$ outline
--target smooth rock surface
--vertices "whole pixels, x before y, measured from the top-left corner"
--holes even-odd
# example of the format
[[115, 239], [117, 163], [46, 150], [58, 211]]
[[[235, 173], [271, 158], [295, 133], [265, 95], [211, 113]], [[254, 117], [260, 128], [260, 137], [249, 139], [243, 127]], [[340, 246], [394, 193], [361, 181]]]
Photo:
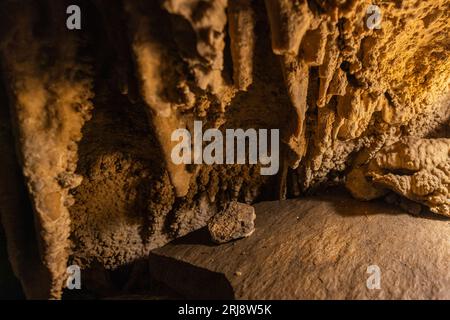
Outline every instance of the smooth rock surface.
[[[150, 271], [154, 277], [162, 281], [188, 298], [284, 299], [450, 299], [450, 223], [448, 219], [428, 216], [418, 217], [411, 216], [396, 208], [380, 202], [359, 202], [344, 194], [332, 192], [322, 196], [277, 202], [265, 202], [256, 205], [256, 230], [251, 237], [221, 245], [213, 245], [210, 241], [206, 230], [200, 230], [152, 252], [150, 259]], [[376, 265], [381, 269], [380, 289], [368, 289], [366, 283], [373, 273], [366, 273], [370, 265]]]

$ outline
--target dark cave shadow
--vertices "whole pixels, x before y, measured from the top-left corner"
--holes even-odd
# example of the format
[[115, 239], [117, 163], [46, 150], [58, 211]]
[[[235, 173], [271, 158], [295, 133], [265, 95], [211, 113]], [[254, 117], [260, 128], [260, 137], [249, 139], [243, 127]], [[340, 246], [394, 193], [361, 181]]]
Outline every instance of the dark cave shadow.
[[443, 221], [450, 222], [450, 217], [447, 217], [432, 213], [432, 212], [428, 210], [425, 212], [420, 214], [420, 216], [415, 216], [418, 218], [422, 218], [432, 220]]
[[227, 279], [224, 274], [204, 269], [182, 261], [153, 253], [149, 255], [149, 262], [150, 274], [169, 287], [173, 290], [180, 293], [187, 299], [214, 300], [226, 300], [235, 299], [234, 291], [230, 283]]
[[406, 214], [411, 216], [417, 218], [441, 221], [450, 221], [450, 218], [438, 215], [433, 213], [427, 209], [422, 209], [422, 212], [418, 215], [410, 213], [405, 210], [398, 205], [389, 203], [381, 199], [378, 199], [366, 201], [358, 200], [352, 197], [350, 193], [343, 188], [337, 187], [335, 188], [331, 188], [322, 193], [318, 194], [319, 199], [332, 205], [336, 213], [343, 217], [367, 216], [379, 214], [399, 215]]
[[177, 245], [202, 245], [212, 247], [216, 246], [212, 241], [209, 233], [206, 227], [203, 227], [184, 236], [176, 239], [171, 242], [172, 244]]

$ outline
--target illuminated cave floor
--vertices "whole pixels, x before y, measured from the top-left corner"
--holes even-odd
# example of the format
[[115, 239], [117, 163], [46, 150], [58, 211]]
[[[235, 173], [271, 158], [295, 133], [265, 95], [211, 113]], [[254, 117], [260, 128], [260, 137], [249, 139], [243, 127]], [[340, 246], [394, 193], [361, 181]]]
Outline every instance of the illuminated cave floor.
[[204, 229], [152, 252], [149, 267], [150, 273], [188, 298], [284, 299], [450, 299], [450, 220], [426, 214], [414, 216], [398, 208], [380, 201], [362, 202], [355, 200], [346, 194], [331, 190], [323, 195], [283, 201], [265, 202], [255, 205], [256, 215], [256, 230], [253, 235], [247, 238], [218, 246], [211, 244]]
[[10, 264], [7, 256], [6, 241], [2, 227], [0, 226], [0, 300], [19, 299], [23, 299], [24, 297], [20, 284], [16, 277], [14, 275]]

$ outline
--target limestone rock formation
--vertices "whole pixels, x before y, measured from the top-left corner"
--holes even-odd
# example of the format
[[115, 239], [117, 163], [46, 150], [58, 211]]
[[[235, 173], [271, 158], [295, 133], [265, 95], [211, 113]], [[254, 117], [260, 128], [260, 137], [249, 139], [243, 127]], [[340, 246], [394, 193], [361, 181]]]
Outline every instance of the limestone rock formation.
[[[152, 250], [204, 226], [231, 201], [252, 204], [259, 201], [298, 197], [332, 185], [345, 184], [358, 199], [393, 198], [393, 190], [401, 199], [419, 203], [439, 215], [449, 216], [450, 62], [450, 3], [446, 0], [371, 1], [367, 0], [160, 0], [156, 1], [138, 0], [5, 0], [0, 3], [0, 93], [2, 153], [0, 159], [0, 215], [8, 242], [10, 259], [28, 297], [61, 298], [64, 286], [67, 265], [77, 264], [86, 272], [112, 272], [148, 256]], [[177, 143], [171, 135], [179, 128], [192, 132], [195, 120], [202, 121], [204, 129], [280, 129], [280, 169], [276, 176], [261, 176], [260, 164], [177, 164], [172, 161], [171, 152]], [[81, 11], [81, 30], [68, 30], [66, 8], [77, 4]], [[368, 5], [377, 5], [382, 15], [380, 28], [369, 28]], [[27, 263], [35, 265], [46, 285], [37, 290], [36, 279], [27, 270]]]
[[[277, 202], [263, 202], [255, 205], [257, 217], [257, 229], [253, 235], [240, 241], [213, 247], [197, 232], [152, 252], [150, 257], [149, 272], [187, 298], [214, 299], [413, 299], [449, 299], [450, 275], [448, 261], [450, 257], [450, 226], [447, 222], [427, 217], [414, 217], [382, 202], [360, 203], [347, 195], [334, 191], [329, 194]], [[370, 276], [379, 271], [379, 283]]]
[[349, 174], [348, 187], [356, 197], [368, 200], [376, 198], [384, 193], [381, 189], [388, 188], [411, 200], [421, 203], [428, 207], [432, 212], [446, 216], [450, 216], [450, 163], [449, 159], [450, 149], [450, 139], [422, 139], [410, 137], [405, 137], [396, 143], [380, 150], [364, 169], [356, 168], [354, 173]]
[[254, 222], [256, 217], [255, 212], [253, 207], [249, 205], [233, 201], [228, 204], [226, 208], [212, 217], [208, 224], [208, 230], [213, 241], [217, 243], [224, 243], [241, 238], [250, 236], [255, 230], [255, 224]]

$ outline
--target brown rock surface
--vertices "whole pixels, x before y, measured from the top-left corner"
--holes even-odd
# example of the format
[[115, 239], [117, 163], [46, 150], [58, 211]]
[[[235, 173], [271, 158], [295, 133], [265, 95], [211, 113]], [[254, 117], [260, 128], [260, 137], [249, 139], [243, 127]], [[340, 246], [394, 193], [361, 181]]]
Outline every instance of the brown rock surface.
[[70, 247], [70, 217], [68, 208], [75, 202], [69, 191], [81, 184], [83, 177], [75, 173], [78, 159], [77, 144], [82, 138], [81, 129], [90, 116], [92, 92], [92, 83], [89, 76], [90, 68], [86, 63], [76, 61], [80, 49], [77, 36], [65, 34], [65, 26], [57, 23], [64, 20], [62, 2], [49, 9], [55, 18], [48, 25], [53, 29], [53, 33], [37, 36], [32, 33], [35, 16], [30, 6], [12, 5], [10, 13], [16, 13], [20, 21], [11, 28], [3, 43], [3, 52], [14, 52], [9, 55], [4, 55], [5, 70], [5, 79], [8, 83], [11, 106], [11, 120], [14, 130], [18, 152], [18, 157], [35, 213], [35, 223], [38, 227], [37, 238], [44, 266], [50, 272], [51, 286], [50, 297], [59, 298], [66, 276], [66, 270]]
[[[393, 190], [409, 199], [425, 205], [434, 213], [450, 217], [450, 139], [420, 139], [412, 137], [405, 137], [396, 143], [380, 150], [364, 169], [356, 168], [348, 175], [347, 187], [356, 198], [367, 200], [376, 198], [384, 194], [383, 188]], [[361, 170], [366, 172], [361, 174]]]
[[[438, 160], [411, 170], [403, 163], [398, 167], [374, 166], [380, 159], [394, 157], [398, 150], [415, 150], [423, 144], [425, 152], [411, 152], [419, 159], [428, 158], [438, 144], [447, 148], [450, 135], [450, 49], [449, 0], [372, 1], [368, 0], [327, 1], [315, 0], [113, 0], [7, 0], [0, 2], [0, 77], [5, 94], [0, 95], [0, 106], [8, 135], [2, 160], [0, 212], [8, 243], [14, 270], [28, 289], [27, 296], [61, 297], [67, 264], [76, 263], [86, 270], [96, 265], [101, 269], [116, 270], [148, 256], [151, 250], [202, 227], [222, 208], [232, 201], [250, 204], [260, 201], [302, 196], [318, 188], [346, 182], [355, 196], [362, 199], [384, 196], [389, 189], [400, 195], [393, 202], [415, 213], [421, 212], [423, 206], [438, 214], [448, 215], [448, 153], [439, 154]], [[192, 129], [195, 120], [201, 120], [205, 129], [280, 129], [280, 169], [277, 176], [260, 176], [260, 165], [176, 164], [171, 160], [172, 134], [175, 129]], [[40, 291], [22, 266], [27, 259], [16, 256], [15, 250], [27, 236], [35, 240], [28, 252], [45, 275], [45, 290]], [[76, 2], [82, 9], [82, 30], [67, 31], [65, 8]], [[381, 30], [367, 28], [367, 6], [377, 3], [382, 13]]]
[[[342, 193], [335, 192], [327, 195], [277, 202], [263, 202], [255, 206], [257, 216], [255, 233], [251, 237], [223, 245], [212, 245], [198, 232], [152, 252], [150, 259], [150, 272], [186, 297], [195, 298], [280, 299], [449, 299], [450, 293], [450, 222], [430, 217], [413, 217], [381, 202], [361, 203]], [[377, 265], [381, 272], [381, 289], [368, 289], [366, 284], [371, 274], [366, 272], [370, 265]]]

